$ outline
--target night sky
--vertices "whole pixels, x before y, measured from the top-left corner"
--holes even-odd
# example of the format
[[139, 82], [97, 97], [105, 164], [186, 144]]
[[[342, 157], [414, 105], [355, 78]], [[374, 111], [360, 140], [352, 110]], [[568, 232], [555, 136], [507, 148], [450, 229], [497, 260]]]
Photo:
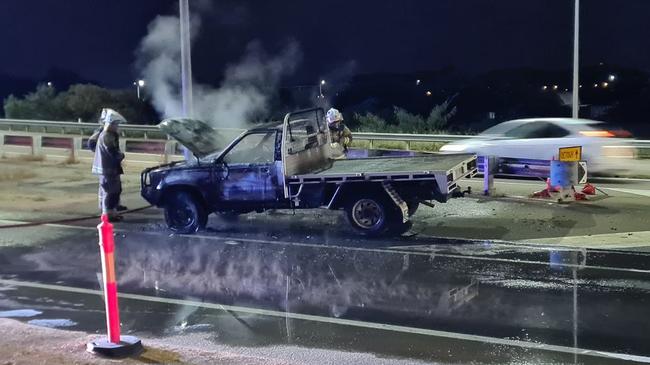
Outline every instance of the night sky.
[[[340, 70], [357, 73], [390, 72], [411, 72], [452, 66], [461, 72], [472, 73], [522, 66], [546, 69], [570, 69], [572, 56], [573, 0], [463, 0], [387, 1], [332, 0], [324, 1], [292, 0], [279, 1], [251, 0], [200, 2], [190, 0], [191, 10], [201, 9], [202, 28], [193, 48], [195, 78], [205, 82], [218, 83], [226, 64], [238, 61], [249, 41], [258, 40], [272, 54], [279, 51], [290, 39], [300, 43], [303, 57], [297, 72], [284, 83], [309, 83]], [[178, 10], [177, 2], [169, 0], [2, 0], [0, 4], [0, 73], [39, 81], [53, 68], [69, 70], [109, 87], [129, 87], [138, 74], [135, 65], [135, 51], [141, 38], [146, 34], [148, 23], [158, 15], [175, 15]], [[582, 0], [582, 64], [604, 62], [649, 71], [650, 67], [650, 0]]]

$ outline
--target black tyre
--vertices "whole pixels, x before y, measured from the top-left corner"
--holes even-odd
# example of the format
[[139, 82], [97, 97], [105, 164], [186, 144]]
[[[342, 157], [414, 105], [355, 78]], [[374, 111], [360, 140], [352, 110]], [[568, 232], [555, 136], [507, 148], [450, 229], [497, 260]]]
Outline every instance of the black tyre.
[[200, 202], [192, 196], [192, 194], [186, 191], [176, 191], [168, 194], [165, 200], [164, 214], [167, 225], [173, 232], [183, 234], [194, 233], [206, 226], [208, 216]]
[[388, 229], [401, 220], [395, 205], [385, 194], [379, 193], [367, 194], [355, 197], [345, 207], [346, 217], [350, 225], [358, 231], [366, 235], [375, 237], [386, 233]]

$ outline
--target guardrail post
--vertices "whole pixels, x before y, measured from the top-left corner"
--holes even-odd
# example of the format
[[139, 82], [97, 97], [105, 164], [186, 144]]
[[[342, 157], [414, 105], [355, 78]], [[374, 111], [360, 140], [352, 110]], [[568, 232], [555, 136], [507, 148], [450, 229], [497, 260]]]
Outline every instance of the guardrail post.
[[164, 149], [164, 153], [163, 157], [164, 163], [166, 163], [170, 162], [171, 158], [174, 154], [175, 150], [175, 141], [171, 140], [169, 140], [165, 142]]
[[4, 154], [4, 144], [5, 136], [4, 134], [0, 134], [0, 153]]
[[32, 141], [32, 155], [34, 156], [38, 156], [42, 154], [42, 136], [38, 135], [33, 135], [32, 137], [31, 135]]
[[485, 196], [493, 196], [495, 192], [494, 183], [494, 175], [497, 169], [497, 156], [483, 156], [484, 164], [483, 172], [484, 182], [484, 188], [483, 192]]
[[369, 139], [369, 149], [373, 149], [373, 139]]
[[80, 137], [73, 137], [72, 140], [72, 145], [70, 153], [71, 162], [75, 162], [79, 160], [79, 156], [80, 152], [82, 149], [82, 138]]
[[121, 152], [125, 153], [126, 151], [126, 139], [120, 139], [119, 142], [119, 148]]

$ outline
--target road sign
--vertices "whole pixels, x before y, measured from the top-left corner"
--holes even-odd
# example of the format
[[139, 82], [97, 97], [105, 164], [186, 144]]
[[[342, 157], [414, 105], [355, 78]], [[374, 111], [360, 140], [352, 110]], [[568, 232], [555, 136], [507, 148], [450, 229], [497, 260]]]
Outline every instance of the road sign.
[[588, 177], [587, 162], [585, 161], [579, 161], [578, 164], [578, 184], [586, 184], [588, 181]]
[[576, 146], [572, 147], [564, 147], [559, 149], [559, 161], [566, 162], [576, 162], [581, 160], [582, 151], [582, 147], [580, 146]]

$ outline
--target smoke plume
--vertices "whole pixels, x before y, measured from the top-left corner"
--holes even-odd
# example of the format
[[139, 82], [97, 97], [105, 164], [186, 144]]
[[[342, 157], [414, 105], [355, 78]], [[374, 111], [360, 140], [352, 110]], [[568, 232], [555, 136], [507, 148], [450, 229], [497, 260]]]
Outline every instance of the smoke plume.
[[[215, 127], [224, 127], [243, 128], [253, 119], [267, 114], [271, 97], [274, 95], [281, 79], [294, 71], [301, 58], [300, 46], [293, 40], [277, 55], [269, 55], [258, 41], [249, 43], [243, 56], [238, 63], [232, 64], [226, 68], [222, 84], [217, 88], [195, 82], [193, 84], [193, 101], [194, 117], [210, 123]], [[165, 117], [177, 117], [182, 115], [180, 75], [180, 25], [179, 18], [175, 16], [159, 16], [148, 25], [148, 33], [141, 42], [137, 52], [138, 60], [136, 65], [147, 82], [147, 88], [155, 108]], [[200, 19], [192, 18], [192, 39], [200, 30]]]

